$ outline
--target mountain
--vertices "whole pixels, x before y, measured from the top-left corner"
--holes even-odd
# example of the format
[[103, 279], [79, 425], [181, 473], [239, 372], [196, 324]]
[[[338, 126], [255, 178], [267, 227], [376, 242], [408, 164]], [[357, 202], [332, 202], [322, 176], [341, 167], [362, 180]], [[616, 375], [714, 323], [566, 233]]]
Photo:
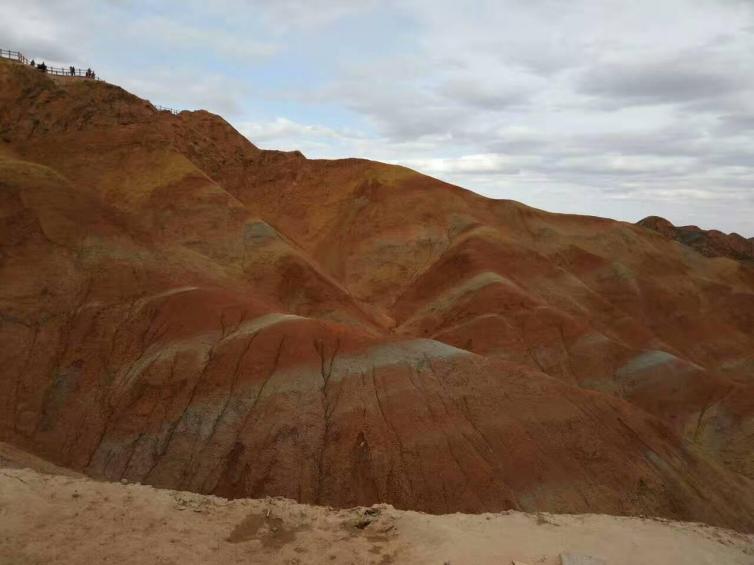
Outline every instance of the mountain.
[[711, 259], [643, 227], [601, 218], [547, 213], [512, 201], [488, 199], [405, 168], [359, 159], [311, 160], [296, 152], [265, 151], [255, 147], [219, 117], [203, 111], [172, 114], [104, 82], [49, 77], [27, 66], [0, 62], [0, 416], [0, 439], [70, 469], [96, 477], [233, 497], [285, 496], [303, 502], [344, 507], [382, 502], [432, 513], [514, 510], [657, 515], [754, 531], [754, 267], [726, 258]]
[[739, 260], [754, 260], [754, 238], [747, 239], [736, 233], [726, 234], [717, 230], [703, 230], [696, 226], [685, 226], [677, 227], [667, 220], [656, 216], [650, 216], [638, 222], [638, 225], [651, 229], [671, 239], [678, 241], [695, 249], [700, 253], [708, 257], [727, 257]]

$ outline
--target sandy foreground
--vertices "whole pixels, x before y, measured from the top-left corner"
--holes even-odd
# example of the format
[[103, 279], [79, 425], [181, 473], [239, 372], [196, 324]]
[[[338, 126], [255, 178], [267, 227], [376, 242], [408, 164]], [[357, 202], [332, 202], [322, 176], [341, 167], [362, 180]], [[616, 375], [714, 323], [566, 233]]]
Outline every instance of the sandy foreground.
[[305, 505], [281, 498], [227, 500], [222, 498], [137, 485], [94, 481], [0, 442], [0, 565], [63, 563], [91, 565], [97, 563], [138, 564], [278, 563], [291, 564], [342, 563], [365, 564], [409, 563], [447, 565], [478, 564], [561, 564], [561, 556], [571, 557], [573, 565], [754, 564], [754, 536], [698, 524], [602, 515], [564, 515], [519, 513], [430, 515], [379, 505], [368, 508], [335, 509]]

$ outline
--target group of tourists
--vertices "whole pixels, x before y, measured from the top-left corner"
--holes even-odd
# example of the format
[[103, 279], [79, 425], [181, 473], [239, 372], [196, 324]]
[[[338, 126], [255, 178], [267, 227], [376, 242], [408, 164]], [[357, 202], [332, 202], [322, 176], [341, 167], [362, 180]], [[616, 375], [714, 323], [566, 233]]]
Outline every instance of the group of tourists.
[[[37, 65], [33, 58], [30, 62], [30, 66], [34, 67], [42, 72], [46, 73], [48, 69], [47, 65], [43, 62]], [[82, 76], [80, 71], [77, 72], [76, 68], [73, 66], [69, 66], [68, 72], [70, 76]], [[91, 68], [88, 68], [83, 75], [86, 78], [95, 79], [96, 77], [94, 72]], [[55, 74], [61, 74], [60, 72]]]

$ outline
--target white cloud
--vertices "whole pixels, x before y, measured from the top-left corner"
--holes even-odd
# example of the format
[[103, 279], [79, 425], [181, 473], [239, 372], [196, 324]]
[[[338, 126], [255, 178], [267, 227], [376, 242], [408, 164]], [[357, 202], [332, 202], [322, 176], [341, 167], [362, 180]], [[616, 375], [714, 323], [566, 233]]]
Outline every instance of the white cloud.
[[405, 159], [397, 162], [403, 165], [423, 171], [429, 174], [438, 176], [459, 175], [512, 175], [519, 174], [524, 166], [535, 164], [539, 160], [535, 156], [525, 157], [515, 157], [499, 154], [472, 154], [454, 158]]
[[247, 61], [271, 56], [280, 50], [280, 45], [271, 41], [259, 41], [237, 32], [219, 28], [202, 28], [184, 24], [162, 15], [152, 15], [130, 22], [126, 22], [124, 27], [128, 38], [132, 41], [137, 41], [167, 45], [173, 50], [179, 49], [198, 50], [210, 50], [219, 56], [238, 61]]
[[302, 138], [319, 139], [323, 138], [336, 139], [346, 139], [359, 136], [357, 134], [337, 131], [334, 129], [319, 125], [302, 124], [282, 117], [278, 117], [271, 121], [263, 122], [246, 122], [238, 124], [239, 131], [251, 139], [261, 142], [280, 142], [281, 140], [293, 138], [297, 139]]

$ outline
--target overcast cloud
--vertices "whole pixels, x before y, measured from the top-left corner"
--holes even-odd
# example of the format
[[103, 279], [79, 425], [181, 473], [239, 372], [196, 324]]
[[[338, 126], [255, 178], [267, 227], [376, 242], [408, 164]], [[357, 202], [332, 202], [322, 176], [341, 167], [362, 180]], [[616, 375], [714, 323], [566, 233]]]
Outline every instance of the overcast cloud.
[[133, 0], [0, 1], [0, 43], [52, 63], [94, 67], [101, 76], [159, 104], [189, 109], [205, 108], [223, 115], [261, 148], [300, 149], [308, 156], [328, 158], [358, 156], [404, 164], [495, 198], [512, 198], [547, 210], [593, 214], [633, 221], [654, 213], [680, 224], [696, 224], [754, 236], [754, 2], [743, 0], [474, 0], [464, 3], [448, 0], [264, 0], [172, 1], [157, 3]]

